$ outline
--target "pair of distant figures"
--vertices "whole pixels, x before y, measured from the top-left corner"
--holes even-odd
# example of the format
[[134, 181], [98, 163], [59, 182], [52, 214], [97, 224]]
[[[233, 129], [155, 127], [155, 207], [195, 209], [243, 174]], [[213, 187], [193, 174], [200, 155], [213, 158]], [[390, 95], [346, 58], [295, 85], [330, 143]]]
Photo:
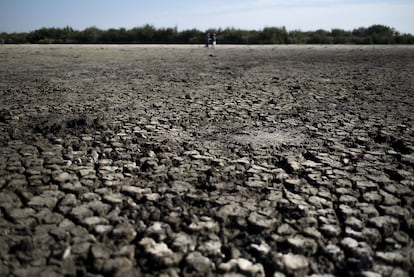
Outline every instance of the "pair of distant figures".
[[207, 32], [205, 40], [205, 47], [208, 48], [209, 48], [211, 43], [213, 49], [214, 47], [215, 49], [216, 43], [216, 34], [214, 33], [212, 37], [209, 32], [208, 34]]

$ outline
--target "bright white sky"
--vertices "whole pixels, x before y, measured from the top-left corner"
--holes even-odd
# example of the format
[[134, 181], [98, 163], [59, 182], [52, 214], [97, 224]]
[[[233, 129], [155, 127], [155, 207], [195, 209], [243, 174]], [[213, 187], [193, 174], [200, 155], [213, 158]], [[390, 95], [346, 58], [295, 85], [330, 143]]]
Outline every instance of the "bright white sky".
[[180, 30], [195, 28], [202, 30], [210, 28], [225, 28], [230, 27], [259, 30], [265, 27], [280, 27], [284, 26], [289, 30], [300, 30], [304, 31], [321, 29], [330, 30], [334, 28], [349, 30], [360, 27], [368, 27], [375, 24], [380, 24], [395, 28], [398, 32], [414, 34], [414, 0], [176, 0], [150, 0], [146, 1], [136, 0], [0, 0], [0, 32], [26, 32], [45, 27], [61, 27], [70, 26], [75, 29], [80, 30], [93, 26], [103, 29], [123, 27], [127, 29], [148, 24], [158, 27], [176, 27]]

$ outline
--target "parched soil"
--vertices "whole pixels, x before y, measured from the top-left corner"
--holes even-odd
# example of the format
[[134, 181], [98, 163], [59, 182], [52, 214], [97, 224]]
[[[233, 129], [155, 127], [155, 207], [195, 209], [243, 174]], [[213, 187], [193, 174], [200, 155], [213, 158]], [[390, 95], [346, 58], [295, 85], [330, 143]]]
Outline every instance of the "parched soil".
[[414, 46], [219, 46], [214, 50], [196, 46], [0, 46], [0, 276], [308, 276], [414, 276]]

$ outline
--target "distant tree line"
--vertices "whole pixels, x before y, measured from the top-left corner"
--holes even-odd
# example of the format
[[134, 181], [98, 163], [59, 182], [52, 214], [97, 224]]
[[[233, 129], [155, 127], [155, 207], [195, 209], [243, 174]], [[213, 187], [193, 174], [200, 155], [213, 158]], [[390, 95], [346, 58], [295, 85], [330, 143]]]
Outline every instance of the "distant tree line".
[[13, 44], [33, 43], [34, 44], [75, 44], [79, 43], [88, 44], [133, 44], [137, 43], [158, 44], [195, 44], [204, 43], [205, 32], [216, 33], [220, 44], [414, 44], [414, 36], [410, 34], [401, 34], [394, 29], [383, 25], [373, 25], [367, 28], [363, 27], [348, 31], [340, 29], [308, 31], [287, 31], [285, 27], [267, 27], [261, 30], [245, 30], [232, 28], [220, 29], [211, 29], [204, 32], [194, 29], [179, 31], [175, 28], [156, 28], [151, 25], [145, 25], [140, 27], [136, 27], [128, 30], [124, 28], [103, 30], [92, 26], [81, 31], [75, 30], [71, 27], [59, 28], [43, 28], [27, 33], [0, 33], [0, 43]]

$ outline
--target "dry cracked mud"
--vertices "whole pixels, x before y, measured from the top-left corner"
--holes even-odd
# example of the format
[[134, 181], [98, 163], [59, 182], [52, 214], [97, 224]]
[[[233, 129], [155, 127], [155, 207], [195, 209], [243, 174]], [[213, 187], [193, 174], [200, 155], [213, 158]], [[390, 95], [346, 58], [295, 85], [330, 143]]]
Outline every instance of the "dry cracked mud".
[[198, 46], [0, 46], [0, 276], [363, 276], [414, 276], [414, 125], [414, 48], [407, 46], [284, 46], [243, 47], [222, 46], [210, 51]]

